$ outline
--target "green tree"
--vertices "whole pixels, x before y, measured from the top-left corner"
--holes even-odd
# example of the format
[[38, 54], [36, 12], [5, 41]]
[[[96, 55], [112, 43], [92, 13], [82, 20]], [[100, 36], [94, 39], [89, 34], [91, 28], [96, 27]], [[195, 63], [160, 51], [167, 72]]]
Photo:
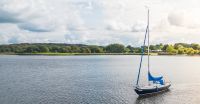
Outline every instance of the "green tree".
[[121, 44], [111, 44], [107, 46], [106, 47], [106, 52], [111, 53], [121, 53], [125, 52], [125, 46]]
[[184, 54], [185, 52], [184, 53], [184, 48], [178, 48], [178, 54]]
[[89, 48], [91, 51], [91, 53], [103, 53], [103, 48], [98, 47], [100, 46], [91, 45], [93, 46], [89, 46]]
[[132, 51], [128, 48], [127, 49], [126, 47], [124, 52], [126, 53], [130, 53]]
[[150, 45], [149, 49], [152, 50], [156, 50], [157, 49], [156, 46], [152, 45]]
[[162, 43], [154, 45], [150, 45], [149, 49], [150, 47], [150, 50], [162, 50], [163, 46], [164, 47]]
[[50, 48], [50, 52], [59, 52], [59, 48], [61, 47], [55, 45]]
[[21, 46], [16, 46], [13, 52], [17, 53], [21, 53], [25, 51], [24, 50]]
[[200, 48], [199, 44], [192, 43], [191, 45], [191, 49], [192, 48], [195, 50], [199, 50]]
[[169, 45], [167, 44], [163, 46], [162, 51], [166, 51], [166, 50]]
[[91, 50], [90, 49], [86, 47], [82, 47], [81, 49], [81, 53], [91, 53]]
[[37, 46], [33, 45], [34, 46], [28, 46], [30, 47], [26, 48], [25, 52], [28, 53], [34, 53], [39, 52], [39, 48]]
[[42, 46], [44, 45], [40, 46], [39, 47], [39, 52], [49, 52], [49, 48], [46, 46]]
[[161, 43], [158, 45], [156, 45], [157, 49], [162, 50], [162, 48], [165, 46]]
[[185, 48], [191, 48], [191, 45], [186, 43], [175, 43], [174, 46], [175, 49], [178, 49], [179, 44], [180, 45], [184, 47]]
[[195, 54], [195, 50], [192, 48], [187, 48], [186, 52], [187, 52], [188, 55], [194, 55]]
[[70, 53], [71, 51], [71, 47], [69, 46], [63, 46], [59, 48], [59, 52], [64, 53]]
[[81, 49], [80, 51], [80, 47], [76, 46], [71, 46], [71, 51], [74, 53], [80, 53]]
[[166, 49], [166, 53], [167, 52], [170, 54], [176, 54], [177, 53], [177, 49], [176, 51], [172, 45], [168, 45]]
[[128, 45], [125, 50], [126, 52], [131, 53], [129, 52], [133, 53], [133, 47], [130, 45]]
[[142, 51], [143, 50], [139, 47], [135, 47], [134, 49], [133, 47], [133, 53], [141, 53]]

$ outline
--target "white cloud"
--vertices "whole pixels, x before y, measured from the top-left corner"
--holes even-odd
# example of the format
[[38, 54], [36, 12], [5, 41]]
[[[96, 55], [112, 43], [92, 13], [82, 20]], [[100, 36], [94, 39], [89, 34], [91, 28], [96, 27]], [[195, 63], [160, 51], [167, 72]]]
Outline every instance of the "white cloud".
[[[198, 36], [200, 28], [200, 22], [199, 20], [200, 16], [198, 13], [200, 7], [197, 5], [199, 1], [193, 0], [189, 1], [185, 0], [170, 1], [156, 0], [112, 0], [43, 0], [0, 0], [0, 44], [14, 43], [29, 42], [58, 42], [92, 44], [101, 44], [105, 45], [111, 43], [122, 43], [127, 44], [140, 45], [142, 42], [146, 25], [147, 17], [146, 19], [147, 11], [144, 6], [146, 5], [151, 9], [150, 16], [151, 43], [161, 43], [188, 42], [200, 42], [199, 40], [197, 40], [200, 36]], [[195, 39], [191, 38], [195, 36]]]
[[180, 13], [170, 13], [168, 17], [168, 20], [171, 25], [178, 26], [184, 26], [184, 21], [185, 23], [184, 17], [184, 13], [182, 12], [178, 12]]
[[198, 11], [193, 12], [195, 11], [190, 11], [184, 10], [186, 11], [173, 11], [173, 12], [169, 14], [168, 19], [169, 23], [172, 25], [181, 27], [192, 28], [190, 29], [194, 28], [192, 29], [196, 28], [200, 28], [200, 20], [199, 22], [200, 15], [196, 15], [198, 14], [196, 12]]

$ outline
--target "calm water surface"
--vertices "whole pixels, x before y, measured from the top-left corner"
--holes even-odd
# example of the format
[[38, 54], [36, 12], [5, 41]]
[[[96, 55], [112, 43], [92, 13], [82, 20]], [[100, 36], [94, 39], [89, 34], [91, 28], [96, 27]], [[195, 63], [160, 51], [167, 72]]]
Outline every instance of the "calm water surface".
[[[134, 91], [134, 88], [139, 61], [140, 56], [0, 56], [0, 104], [72, 104], [97, 104], [101, 103], [118, 104], [200, 104], [200, 57], [174, 56], [151, 56], [151, 71], [154, 75], [158, 75], [162, 74], [172, 81], [172, 86], [168, 92], [154, 96], [143, 98], [139, 98]], [[145, 61], [142, 71], [141, 82], [145, 83], [146, 75], [145, 77], [147, 63]]]

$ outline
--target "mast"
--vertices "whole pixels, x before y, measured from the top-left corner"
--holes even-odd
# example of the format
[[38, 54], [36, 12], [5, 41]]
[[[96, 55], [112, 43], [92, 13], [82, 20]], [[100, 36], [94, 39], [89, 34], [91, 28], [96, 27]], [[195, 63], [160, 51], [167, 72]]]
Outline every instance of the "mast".
[[144, 49], [146, 41], [147, 35], [148, 35], [148, 72], [149, 70], [149, 32], [148, 34], [149, 29], [149, 8], [148, 11], [148, 18], [147, 23], [148, 21], [145, 33], [145, 37], [143, 43], [142, 52], [140, 62], [139, 69], [138, 73], [136, 86], [138, 86], [140, 76], [140, 72], [142, 65], [143, 58], [145, 50]]
[[150, 39], [149, 30], [149, 12], [150, 12], [148, 8], [148, 20], [147, 18], [148, 24], [147, 28], [148, 34], [148, 73], [150, 69], [150, 56], [149, 58], [150, 54], [150, 51], [149, 46], [150, 48], [149, 43], [149, 37]]

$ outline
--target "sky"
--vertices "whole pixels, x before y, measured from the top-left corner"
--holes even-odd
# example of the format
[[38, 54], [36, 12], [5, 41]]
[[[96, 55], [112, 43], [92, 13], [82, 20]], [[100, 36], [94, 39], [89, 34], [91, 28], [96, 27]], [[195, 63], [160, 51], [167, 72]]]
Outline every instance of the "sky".
[[200, 9], [200, 0], [0, 0], [0, 44], [27, 43], [57, 43], [80, 44], [86, 44], [105, 45], [113, 43], [121, 43], [127, 45], [141, 45], [144, 37], [144, 33], [147, 23], [147, 6], [150, 10], [150, 43], [153, 44], [163, 43], [167, 43], [171, 44], [179, 42], [192, 43], [200, 43], [200, 15], [199, 13]]

